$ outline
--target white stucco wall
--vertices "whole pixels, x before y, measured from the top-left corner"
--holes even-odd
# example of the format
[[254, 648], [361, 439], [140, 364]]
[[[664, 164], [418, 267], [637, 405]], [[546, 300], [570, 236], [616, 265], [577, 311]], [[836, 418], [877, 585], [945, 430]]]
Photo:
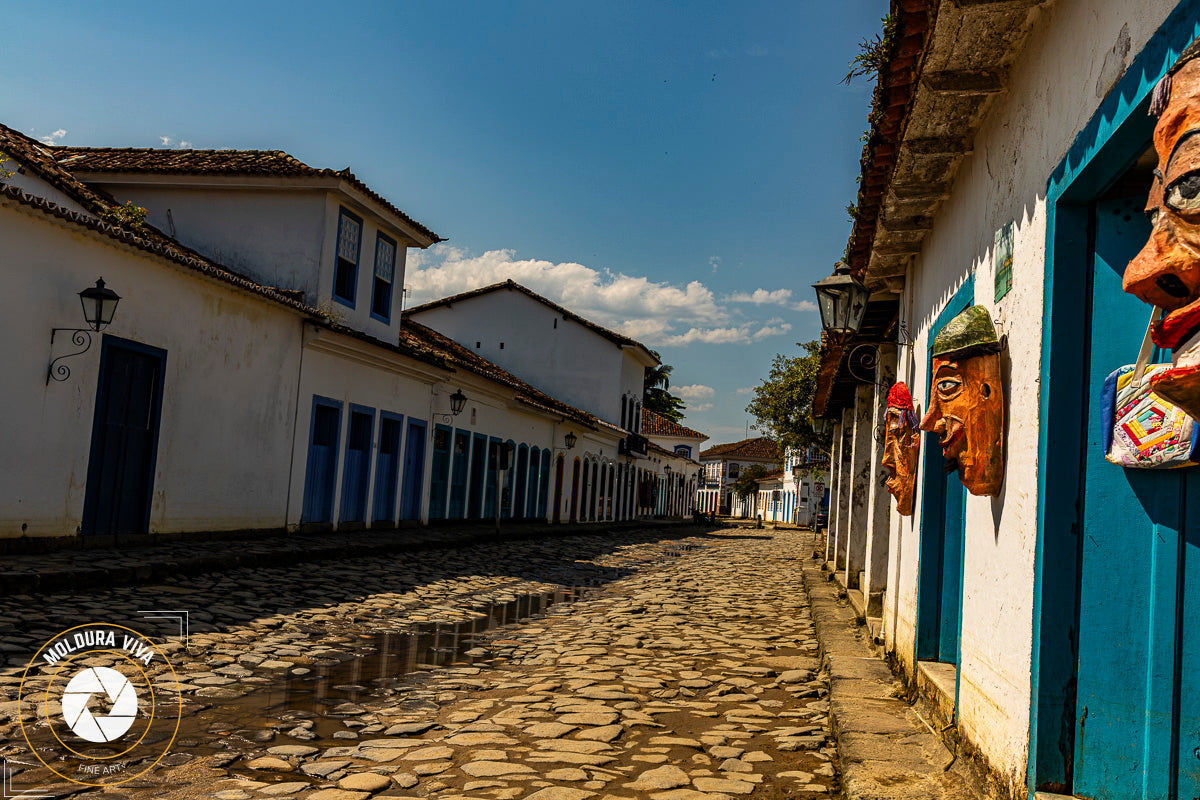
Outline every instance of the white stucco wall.
[[101, 276], [122, 297], [108, 334], [166, 350], [165, 380], [150, 519], [150, 532], [283, 527], [301, 319], [296, 313], [42, 215], [7, 203], [0, 206], [0, 241], [4, 242], [9, 290], [0, 295], [6, 390], [0, 397], [0, 418], [8, 421], [4, 435], [6, 457], [0, 464], [0, 535], [69, 535], [75, 533], [82, 519], [101, 347], [99, 334], [88, 353], [63, 362], [72, 370], [68, 381], [45, 383], [50, 358], [73, 351], [69, 334], [59, 334], [51, 348], [50, 328], [84, 326], [77, 293]]
[[84, 214], [88, 216], [94, 216], [85, 210], [77, 201], [44, 180], [38, 175], [30, 171], [21, 171], [19, 161], [10, 156], [3, 166], [4, 170], [14, 172], [10, 178], [0, 180], [0, 183], [13, 186], [31, 195], [43, 198], [68, 210]]
[[[959, 708], [961, 728], [998, 770], [1019, 786], [1024, 783], [1029, 731], [1034, 562], [1038, 500], [1037, 485], [1038, 400], [1046, 229], [1045, 195], [1048, 178], [1099, 103], [1173, 7], [1172, 1], [1152, 0], [1132, 8], [1115, 4], [1055, 3], [1045, 10], [1024, 53], [1014, 65], [1007, 93], [998, 100], [985, 121], [909, 277], [902, 303], [916, 347], [901, 350], [898, 378], [909, 383], [920, 415], [928, 405], [928, 348], [930, 325], [969, 273], [975, 273], [974, 301], [990, 309], [999, 333], [1009, 338], [1004, 362], [1006, 405], [1006, 474], [1001, 496], [994, 498], [967, 496]], [[888, 622], [889, 648], [910, 671], [913, 667], [919, 542], [920, 482], [915, 518], [892, 518]], [[1013, 289], [1000, 303], [994, 302], [993, 236], [1008, 221], [1015, 221]], [[1126, 57], [1120, 43], [1127, 36], [1130, 46]]]
[[548, 394], [615, 424], [621, 424], [621, 394], [632, 391], [640, 399], [642, 384], [642, 368], [616, 344], [583, 325], [562, 317], [560, 313], [517, 290], [499, 289], [446, 306], [436, 306], [413, 315], [413, 319], [432, 328], [499, 365]]

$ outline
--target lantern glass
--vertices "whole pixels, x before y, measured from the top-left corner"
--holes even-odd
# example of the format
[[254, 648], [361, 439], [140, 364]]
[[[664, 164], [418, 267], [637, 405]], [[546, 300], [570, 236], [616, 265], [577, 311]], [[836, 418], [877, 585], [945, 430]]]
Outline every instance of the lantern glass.
[[818, 297], [818, 307], [821, 315], [823, 328], [832, 335], [851, 335], [857, 332], [861, 325], [866, 311], [869, 292], [866, 286], [852, 276], [848, 267], [843, 264], [838, 267], [834, 274], [813, 285]]
[[572, 432], [568, 432], [565, 437], [565, 444], [567, 450], [573, 449], [577, 441], [576, 435]]
[[113, 291], [106, 288], [102, 278], [97, 280], [96, 285], [79, 292], [85, 320], [92, 329], [98, 332], [104, 327], [111, 323], [120, 297]]
[[467, 398], [462, 392], [460, 388], [450, 396], [451, 412], [455, 417], [463, 411]]

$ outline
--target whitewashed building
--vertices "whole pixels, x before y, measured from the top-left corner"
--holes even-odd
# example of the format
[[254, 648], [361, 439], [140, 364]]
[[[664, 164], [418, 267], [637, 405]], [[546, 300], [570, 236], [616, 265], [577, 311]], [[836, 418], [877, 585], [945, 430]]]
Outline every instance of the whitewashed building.
[[770, 470], [778, 466], [776, 443], [764, 437], [756, 437], [736, 442], [709, 447], [699, 454], [702, 476], [702, 484], [697, 493], [696, 507], [700, 512], [746, 517], [754, 516], [753, 510], [755, 503], [753, 496], [747, 500], [735, 496], [732, 487], [744, 469], [752, 465], [758, 465]]
[[[828, 560], [842, 581], [881, 603], [866, 612], [890, 662], [914, 692], [928, 699], [933, 720], [984, 782], [986, 797], [1162, 798], [1200, 796], [1200, 692], [1193, 663], [1200, 650], [1200, 517], [1195, 512], [1197, 468], [1158, 471], [1123, 468], [1104, 460], [1104, 431], [1113, 425], [1101, 402], [1108, 374], [1135, 361], [1151, 310], [1121, 287], [1126, 266], [1148, 241], [1153, 222], [1143, 213], [1159, 160], [1150, 140], [1157, 119], [1148, 113], [1155, 86], [1200, 32], [1200, 3], [1154, 0], [1140, 3], [892, 3], [895, 48], [881, 68], [847, 262], [871, 293], [863, 325], [851, 340], [825, 339], [815, 414], [834, 421]], [[986, 307], [1003, 341], [1004, 473], [998, 496], [974, 496], [945, 468], [937, 435], [923, 434], [914, 515], [901, 518], [881, 482], [881, 426], [888, 388], [898, 379], [909, 385], [919, 419], [931, 405], [930, 343], [948, 321], [972, 304]]]
[[827, 488], [828, 484], [828, 457], [816, 447], [803, 450], [795, 448], [786, 448], [783, 460], [783, 469], [759, 480], [759, 490], [756, 505], [756, 514], [761, 515], [764, 521], [790, 524], [811, 529], [815, 524], [817, 513], [828, 506]]
[[[349, 173], [312, 168], [279, 151], [211, 151], [51, 147], [0, 125], [0, 148], [16, 173], [0, 184], [0, 235], [11, 290], [1, 300], [6, 387], [0, 411], [20, 424], [5, 428], [6, 460], [0, 467], [0, 536], [109, 535], [230, 530], [354, 529], [453, 519], [523, 518], [556, 521], [629, 518], [639, 511], [615, 479], [615, 456], [632, 429], [570, 404], [420, 323], [401, 320], [400, 297], [407, 247], [425, 247], [440, 239]], [[80, 293], [100, 280], [121, 298], [108, 325], [89, 325], [81, 314]], [[617, 370], [604, 376], [617, 399], [630, 383]], [[568, 454], [584, 473], [574, 482], [563, 468]], [[127, 202], [147, 209], [144, 225], [128, 216]]]

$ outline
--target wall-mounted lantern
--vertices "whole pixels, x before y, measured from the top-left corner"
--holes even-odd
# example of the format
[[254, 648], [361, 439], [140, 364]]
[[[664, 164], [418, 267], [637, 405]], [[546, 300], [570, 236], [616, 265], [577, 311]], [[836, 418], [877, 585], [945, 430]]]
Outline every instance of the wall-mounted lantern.
[[564, 439], [566, 449], [570, 450], [574, 448], [577, 442], [577, 436], [572, 432], [568, 432]]
[[831, 432], [833, 421], [827, 417], [814, 417], [811, 421], [811, 427], [816, 434], [823, 436]]
[[436, 413], [434, 416], [442, 418], [449, 423], [463, 411], [468, 397], [459, 389], [449, 396], [450, 402], [450, 414], [440, 413]]
[[120, 296], [106, 286], [101, 277], [93, 287], [89, 287], [78, 293], [81, 301], [86, 328], [52, 328], [51, 339], [52, 346], [57, 332], [71, 332], [71, 343], [80, 349], [53, 359], [49, 365], [46, 380], [47, 386], [51, 379], [61, 382], [70, 378], [70, 371], [68, 366], [59, 362], [68, 358], [83, 354], [89, 350], [92, 343], [91, 333], [99, 332], [112, 322]]
[[819, 310], [823, 329], [832, 336], [840, 338], [848, 337], [856, 333], [861, 326], [867, 307], [867, 302], [870, 292], [864, 284], [852, 276], [849, 266], [839, 261], [833, 274], [813, 285], [817, 294]]

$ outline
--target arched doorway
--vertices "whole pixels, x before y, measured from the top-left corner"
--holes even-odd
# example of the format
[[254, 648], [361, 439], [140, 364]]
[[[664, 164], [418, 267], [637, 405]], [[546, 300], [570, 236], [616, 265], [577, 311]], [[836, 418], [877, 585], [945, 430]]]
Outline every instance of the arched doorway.
[[561, 520], [562, 498], [564, 471], [564, 458], [561, 454], [556, 457], [553, 503], [553, 522], [558, 524]]
[[571, 493], [569, 521], [575, 523], [578, 519], [578, 503], [580, 483], [580, 461], [577, 456], [573, 462]]

